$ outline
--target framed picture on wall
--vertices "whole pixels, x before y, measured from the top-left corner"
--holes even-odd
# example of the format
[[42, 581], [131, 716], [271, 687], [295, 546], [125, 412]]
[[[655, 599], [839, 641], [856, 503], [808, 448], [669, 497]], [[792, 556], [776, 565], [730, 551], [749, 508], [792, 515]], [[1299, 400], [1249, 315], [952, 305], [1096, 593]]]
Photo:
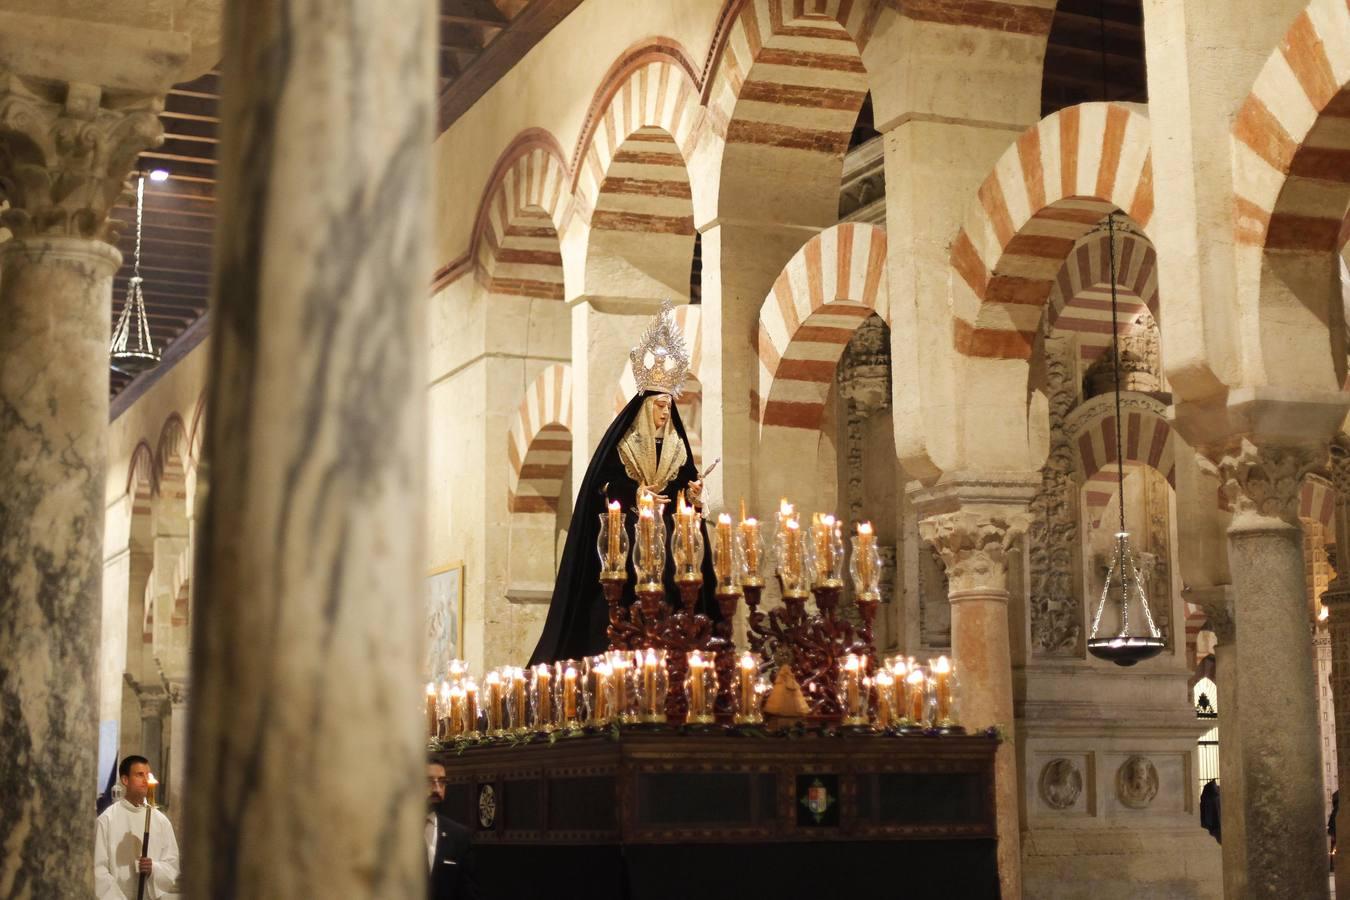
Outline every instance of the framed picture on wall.
[[440, 680], [444, 677], [450, 660], [462, 657], [464, 620], [464, 563], [457, 562], [433, 570], [428, 574], [426, 600], [427, 641], [423, 668], [426, 681]]

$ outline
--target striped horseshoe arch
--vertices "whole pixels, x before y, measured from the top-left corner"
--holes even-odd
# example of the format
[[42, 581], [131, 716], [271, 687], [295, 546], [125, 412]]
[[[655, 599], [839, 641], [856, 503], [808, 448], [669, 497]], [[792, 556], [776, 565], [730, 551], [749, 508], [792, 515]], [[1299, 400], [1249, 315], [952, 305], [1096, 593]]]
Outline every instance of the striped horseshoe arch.
[[[1113, 395], [1101, 395], [1086, 402], [1071, 414], [1065, 426], [1071, 436], [1077, 473], [1086, 491], [1087, 505], [1094, 525], [1098, 523], [1103, 510], [1117, 491], [1115, 464], [1117, 459], [1116, 432], [1117, 424]], [[1122, 453], [1125, 464], [1147, 466], [1157, 471], [1175, 488], [1175, 444], [1172, 430], [1164, 417], [1166, 407], [1150, 395], [1122, 391], [1124, 427], [1122, 435]]]
[[571, 366], [564, 364], [554, 364], [544, 369], [526, 390], [507, 436], [507, 451], [511, 469], [508, 487], [508, 509], [514, 513], [556, 513], [572, 450], [572, 385]]
[[496, 182], [484, 206], [475, 240], [477, 273], [480, 282], [491, 294], [562, 301], [564, 295], [562, 261], [558, 234], [566, 204], [568, 189], [566, 170], [560, 157], [545, 145], [535, 144], [516, 158]]
[[845, 346], [865, 318], [876, 313], [889, 327], [892, 323], [885, 269], [886, 239], [884, 230], [871, 224], [847, 223], [829, 228], [812, 238], [788, 261], [761, 308], [758, 336], [759, 377], [756, 409], [760, 425], [818, 430], [835, 369]]
[[1029, 359], [1036, 331], [1059, 272], [1077, 241], [1113, 209], [1123, 210], [1139, 227], [1147, 229], [1153, 210], [1150, 130], [1145, 108], [1136, 104], [1088, 103], [1059, 110], [1028, 130], [1007, 150], [980, 188], [951, 251], [955, 347], [966, 356], [1002, 359]]
[[[1079, 340], [1080, 356], [1085, 361], [1093, 361], [1111, 344], [1110, 262], [1108, 256], [1109, 236], [1103, 235], [1088, 235], [1075, 246], [1059, 273], [1051, 292], [1048, 313], [1048, 326], [1077, 334]], [[1116, 280], [1121, 333], [1128, 333], [1146, 310], [1155, 321], [1158, 317], [1157, 254], [1147, 238], [1128, 232], [1116, 232]]]

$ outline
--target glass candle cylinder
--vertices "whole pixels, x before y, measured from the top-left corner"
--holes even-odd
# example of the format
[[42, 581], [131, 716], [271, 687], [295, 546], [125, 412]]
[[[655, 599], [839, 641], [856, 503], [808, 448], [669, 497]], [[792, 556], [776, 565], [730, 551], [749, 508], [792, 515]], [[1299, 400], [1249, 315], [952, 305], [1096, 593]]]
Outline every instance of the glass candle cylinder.
[[632, 679], [634, 669], [632, 655], [627, 651], [616, 650], [608, 653], [608, 661], [612, 674], [611, 678], [613, 698], [613, 715], [621, 723], [630, 723], [636, 721], [637, 709], [637, 695]]
[[486, 698], [487, 720], [487, 728], [489, 735], [498, 736], [504, 733], [505, 721], [505, 688], [501, 672], [496, 669], [487, 674], [484, 685]]
[[894, 678], [888, 669], [882, 668], [875, 675], [872, 680], [876, 700], [874, 723], [881, 729], [891, 728], [895, 723], [894, 708]]
[[741, 584], [763, 585], [761, 554], [762, 548], [759, 522], [754, 518], [746, 518], [742, 509], [742, 517], [737, 527], [736, 537], [737, 549], [741, 558], [744, 571]]
[[636, 540], [633, 549], [634, 567], [637, 574], [637, 591], [662, 589], [665, 560], [665, 527], [660, 505], [651, 502], [640, 508], [635, 536]]
[[867, 522], [860, 522], [857, 527], [857, 532], [852, 541], [852, 555], [849, 565], [850, 574], [854, 585], [855, 597], [860, 601], [878, 601], [880, 597], [879, 582], [881, 570], [880, 556], [871, 524]]
[[570, 660], [563, 669], [561, 678], [562, 710], [562, 724], [570, 728], [575, 728], [579, 726], [578, 713], [579, 691], [578, 678], [578, 671], [575, 665]]
[[724, 513], [719, 515], [714, 533], [713, 566], [717, 581], [716, 593], [722, 595], [739, 594], [747, 573], [741, 543], [733, 529], [730, 515]]
[[808, 570], [809, 558], [808, 536], [801, 530], [799, 520], [794, 515], [783, 523], [783, 534], [779, 542], [781, 550], [779, 572], [784, 596], [793, 597], [806, 597], [810, 583]]
[[541, 663], [534, 666], [530, 671], [531, 678], [530, 687], [532, 714], [532, 726], [537, 731], [551, 731], [557, 722], [554, 688], [555, 681], [552, 669], [548, 664]]
[[588, 658], [585, 685], [585, 700], [589, 724], [598, 726], [608, 723], [612, 717], [612, 668], [606, 654]]
[[466, 690], [462, 682], [452, 685], [449, 700], [448, 727], [448, 735], [452, 740], [461, 736], [465, 733], [465, 714]]
[[666, 650], [649, 648], [639, 652], [637, 678], [639, 721], [647, 723], [658, 723], [666, 721], [665, 708], [668, 685], [668, 675], [666, 661]]
[[834, 516], [827, 514], [816, 514], [813, 518], [810, 537], [812, 580], [815, 586], [829, 588], [842, 586], [844, 553], [841, 528]]
[[931, 665], [932, 673], [934, 704], [934, 724], [940, 728], [949, 728], [957, 724], [959, 720], [957, 709], [957, 676], [949, 659], [945, 656], [941, 656]]
[[865, 666], [863, 658], [855, 654], [848, 654], [842, 662], [840, 668], [839, 691], [839, 700], [843, 710], [845, 725], [867, 725], [867, 695], [863, 688], [863, 681], [865, 673]]
[[775, 557], [775, 565], [777, 572], [781, 576], [786, 565], [786, 546], [785, 542], [787, 522], [797, 518], [794, 505], [788, 502], [786, 498], [782, 498], [775, 519], [774, 531], [772, 537], [772, 544]]
[[600, 531], [597, 540], [597, 550], [601, 565], [600, 579], [626, 579], [627, 575], [626, 563], [629, 551], [629, 540], [622, 510], [618, 501], [608, 503], [605, 513], [600, 514]]
[[735, 724], [757, 724], [763, 721], [760, 706], [761, 695], [758, 690], [760, 678], [758, 661], [751, 653], [745, 652], [738, 662], [736, 673], [736, 691]]
[[478, 737], [480, 733], [480, 714], [478, 686], [472, 678], [466, 678], [464, 682], [465, 699], [464, 712], [464, 734], [469, 737], [474, 738]]
[[449, 720], [450, 710], [450, 695], [452, 688], [449, 681], [443, 681], [440, 686], [439, 697], [437, 706], [438, 726], [437, 734], [440, 739], [445, 740], [449, 738], [450, 724]]
[[428, 739], [435, 738], [438, 732], [437, 697], [436, 683], [428, 682], [426, 686], [426, 698], [425, 702], [427, 731]]
[[671, 552], [677, 581], [702, 581], [702, 564], [705, 548], [697, 510], [686, 503], [683, 491], [679, 496], [674, 523], [674, 533], [671, 539]]
[[906, 677], [907, 695], [907, 706], [906, 717], [914, 727], [923, 727], [927, 720], [927, 678], [923, 670], [914, 666]]
[[528, 729], [528, 711], [527, 678], [525, 670], [518, 667], [509, 667], [505, 670], [509, 676], [508, 710], [510, 726], [512, 730], [519, 732]]
[[696, 724], [706, 724], [714, 722], [713, 707], [717, 689], [713, 661], [697, 649], [688, 653], [687, 660], [686, 693], [688, 701], [688, 711], [687, 722]]

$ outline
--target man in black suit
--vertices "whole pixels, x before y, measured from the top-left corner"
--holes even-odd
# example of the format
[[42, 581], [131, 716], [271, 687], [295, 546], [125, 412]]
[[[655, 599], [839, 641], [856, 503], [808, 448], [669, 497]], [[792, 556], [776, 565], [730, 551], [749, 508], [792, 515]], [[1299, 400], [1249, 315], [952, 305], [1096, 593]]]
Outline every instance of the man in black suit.
[[428, 900], [479, 900], [472, 878], [471, 831], [439, 812], [445, 797], [446, 769], [439, 763], [431, 761], [428, 765], [428, 814], [424, 829], [424, 835], [429, 871]]

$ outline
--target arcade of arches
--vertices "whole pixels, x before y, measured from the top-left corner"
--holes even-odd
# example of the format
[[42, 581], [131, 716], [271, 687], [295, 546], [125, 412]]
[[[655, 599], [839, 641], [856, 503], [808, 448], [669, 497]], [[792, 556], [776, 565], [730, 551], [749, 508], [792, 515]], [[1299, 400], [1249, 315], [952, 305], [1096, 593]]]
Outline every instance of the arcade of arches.
[[[672, 301], [692, 354], [690, 387], [678, 403], [697, 458], [723, 461], [705, 491], [709, 506], [770, 510], [780, 497], [877, 526], [885, 569], [878, 649], [957, 657], [968, 720], [1004, 729], [997, 767], [998, 862], [1004, 898], [1326, 898], [1330, 801], [1350, 756], [1350, 666], [1350, 502], [1345, 251], [1350, 226], [1350, 7], [1342, 0], [645, 0], [584, 0], [437, 128], [431, 0], [175, 3], [173, 13], [74, 1], [0, 17], [0, 177], [7, 239], [0, 248], [0, 786], [16, 810], [0, 819], [0, 896], [87, 896], [91, 801], [119, 755], [141, 751], [167, 776], [165, 800], [186, 847], [188, 892], [214, 896], [419, 896], [415, 854], [374, 863], [380, 841], [321, 834], [331, 819], [370, 820], [352, 767], [378, 757], [405, 809], [380, 825], [389, 841], [417, 846], [420, 739], [414, 697], [424, 664], [422, 586], [428, 572], [462, 564], [461, 654], [475, 669], [525, 661], [540, 634], [578, 483], [602, 433], [635, 389], [626, 354], [663, 299]], [[183, 331], [161, 365], [107, 398], [109, 317], [119, 264], [109, 217], [127, 178], [175, 121], [164, 100], [209, 70], [221, 81], [210, 315]], [[1091, 658], [1084, 648], [1123, 505], [1167, 650], [1124, 670]], [[1205, 774], [1192, 687], [1204, 675], [1217, 684], [1218, 770]], [[1199, 826], [1200, 791], [1214, 777], [1222, 787], [1222, 846]], [[1156, 788], [1142, 804], [1118, 780], [1143, 765]], [[1113, 272], [1122, 349], [1111, 350]]]

